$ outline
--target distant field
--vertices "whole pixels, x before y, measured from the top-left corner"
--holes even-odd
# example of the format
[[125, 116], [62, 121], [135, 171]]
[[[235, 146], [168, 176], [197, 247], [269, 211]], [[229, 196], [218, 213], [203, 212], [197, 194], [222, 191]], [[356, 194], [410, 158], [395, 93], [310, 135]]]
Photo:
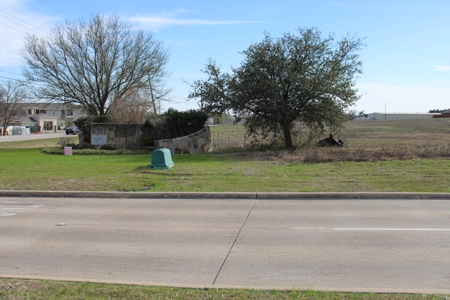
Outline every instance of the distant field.
[[[391, 160], [418, 158], [427, 158], [446, 159], [450, 158], [450, 119], [426, 119], [421, 120], [373, 121], [352, 121], [346, 123], [340, 134], [333, 133], [335, 138], [344, 140], [344, 148], [337, 148], [301, 149], [294, 151], [270, 151], [256, 154], [255, 157], [263, 157], [268, 156], [277, 157], [281, 156], [290, 161], [313, 162], [352, 161], [368, 161]], [[241, 124], [236, 125], [220, 126], [211, 127], [214, 148], [216, 152], [226, 151], [230, 148], [242, 148], [245, 143], [245, 129]], [[329, 133], [319, 136], [316, 140], [326, 138]], [[218, 143], [219, 136], [221, 141], [219, 150]]]
[[[335, 134], [335, 137], [344, 141], [347, 147], [370, 146], [391, 146], [400, 144], [411, 145], [436, 144], [450, 143], [450, 119], [426, 119], [422, 120], [397, 120], [391, 121], [387, 120], [373, 121], [352, 121], [345, 123], [343, 130], [340, 134]], [[232, 146], [241, 145], [245, 140], [245, 128], [240, 124], [235, 125], [219, 125], [211, 127], [211, 131], [216, 149], [217, 145], [218, 133], [221, 139], [221, 147], [226, 147], [228, 143], [228, 137]], [[321, 138], [327, 138], [326, 134]]]
[[357, 121], [347, 122], [343, 131], [341, 137], [350, 146], [377, 146], [408, 145], [415, 146], [436, 144], [434, 145], [450, 144], [450, 119], [425, 119], [420, 120], [370, 121]]

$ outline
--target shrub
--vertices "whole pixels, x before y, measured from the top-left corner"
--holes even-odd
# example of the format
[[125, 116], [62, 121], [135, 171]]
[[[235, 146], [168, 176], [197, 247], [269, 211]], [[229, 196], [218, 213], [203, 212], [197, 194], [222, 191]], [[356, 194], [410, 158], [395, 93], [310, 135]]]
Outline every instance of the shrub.
[[77, 149], [88, 149], [92, 148], [92, 147], [90, 143], [87, 143], [82, 141], [78, 144]]
[[[74, 149], [72, 153], [74, 155], [134, 155], [149, 154], [151, 151], [143, 149], [138, 149], [134, 150], [128, 149], [106, 150], [90, 149], [84, 149], [80, 150], [78, 149]], [[64, 155], [64, 150], [60, 148], [46, 148], [48, 149], [43, 149], [42, 152], [46, 154], [51, 154]]]
[[165, 139], [170, 139], [188, 135], [201, 130], [204, 126], [208, 118], [207, 114], [199, 110], [179, 111], [170, 107], [164, 114], [158, 116], [152, 115], [147, 118], [144, 125], [151, 126], [155, 131], [154, 140]]
[[66, 146], [76, 146], [76, 143], [75, 138], [69, 137], [60, 137], [58, 143], [56, 143], [62, 147], [60, 148], [64, 148]]
[[83, 135], [83, 142], [85, 142], [89, 143], [90, 141], [90, 124], [93, 123], [107, 123], [110, 121], [110, 117], [107, 115], [102, 115], [98, 116], [90, 116], [78, 118], [78, 119], [74, 121], [74, 124], [82, 131]]
[[170, 108], [161, 116], [165, 117], [166, 121], [170, 128], [171, 134], [171, 138], [183, 136], [188, 135], [197, 131], [201, 130], [204, 126], [208, 118], [207, 114], [199, 110], [195, 110], [193, 109], [182, 112], [172, 108]]
[[139, 145], [142, 146], [153, 146], [154, 144], [152, 136], [148, 134], [144, 134], [140, 136]]
[[100, 149], [103, 150], [116, 150], [116, 149], [113, 144], [109, 143], [105, 143], [107, 144], [102, 145]]

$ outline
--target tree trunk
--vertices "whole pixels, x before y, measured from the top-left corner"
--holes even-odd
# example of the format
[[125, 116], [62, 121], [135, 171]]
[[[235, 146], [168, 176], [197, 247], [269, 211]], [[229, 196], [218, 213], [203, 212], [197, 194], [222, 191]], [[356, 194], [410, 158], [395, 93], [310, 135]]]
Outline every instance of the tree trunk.
[[288, 125], [284, 126], [282, 126], [283, 130], [284, 136], [285, 141], [286, 149], [292, 149], [293, 147], [292, 138], [290, 130], [290, 126]]
[[149, 86], [151, 95], [151, 99], [154, 111], [154, 114], [157, 115], [157, 112], [156, 103], [153, 91], [152, 85], [150, 81], [149, 82]]
[[151, 98], [152, 104], [153, 106], [154, 114], [157, 115], [157, 111], [156, 106], [154, 94], [151, 80], [149, 74], [148, 76], [149, 87]]

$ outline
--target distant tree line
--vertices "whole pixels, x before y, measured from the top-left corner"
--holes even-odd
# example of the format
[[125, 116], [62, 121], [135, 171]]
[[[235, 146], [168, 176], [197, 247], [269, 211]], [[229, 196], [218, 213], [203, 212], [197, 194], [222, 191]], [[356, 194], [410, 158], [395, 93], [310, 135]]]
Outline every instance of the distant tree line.
[[432, 109], [434, 110], [429, 110], [429, 113], [440, 113], [446, 110], [449, 110], [447, 109]]

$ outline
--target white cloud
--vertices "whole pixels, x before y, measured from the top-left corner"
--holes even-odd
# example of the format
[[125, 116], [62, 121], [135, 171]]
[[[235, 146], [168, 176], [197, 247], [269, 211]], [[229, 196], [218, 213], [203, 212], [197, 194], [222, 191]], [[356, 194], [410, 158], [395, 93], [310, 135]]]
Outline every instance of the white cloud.
[[450, 71], [450, 66], [435, 65], [434, 67], [436, 71]]
[[375, 112], [383, 112], [386, 104], [386, 110], [389, 112], [427, 112], [431, 109], [443, 109], [450, 108], [450, 87], [444, 86], [400, 86], [375, 83], [358, 84], [359, 92], [364, 95], [356, 104], [357, 110], [364, 110], [368, 113]]
[[153, 15], [141, 16], [129, 17], [127, 20], [140, 26], [148, 30], [157, 31], [162, 28], [170, 26], [182, 26], [205, 25], [231, 25], [247, 23], [258, 23], [257, 21], [241, 20], [221, 20], [199, 19], [184, 19], [177, 17], [178, 13], [183, 12], [189, 12], [186, 10], [178, 10], [168, 13], [161, 13]]

